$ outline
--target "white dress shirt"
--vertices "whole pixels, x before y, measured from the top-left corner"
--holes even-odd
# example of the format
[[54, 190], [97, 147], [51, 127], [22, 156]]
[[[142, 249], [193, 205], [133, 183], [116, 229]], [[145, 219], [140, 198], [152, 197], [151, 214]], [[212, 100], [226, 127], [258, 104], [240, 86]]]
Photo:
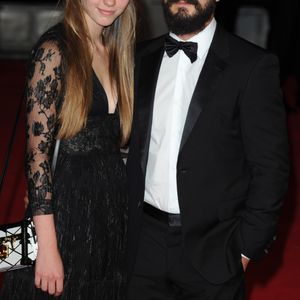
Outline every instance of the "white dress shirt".
[[[198, 44], [197, 59], [193, 64], [181, 49], [172, 58], [164, 53], [160, 69], [155, 93], [152, 125], [148, 159], [146, 172], [145, 193], [145, 201], [155, 207], [163, 211], [170, 213], [180, 213], [177, 191], [177, 182], [176, 178], [177, 170], [177, 161], [181, 139], [190, 102], [197, 82], [202, 69], [216, 29], [216, 22], [214, 18], [207, 27], [189, 40]], [[174, 34], [170, 32], [170, 36], [177, 40], [181, 40]]]

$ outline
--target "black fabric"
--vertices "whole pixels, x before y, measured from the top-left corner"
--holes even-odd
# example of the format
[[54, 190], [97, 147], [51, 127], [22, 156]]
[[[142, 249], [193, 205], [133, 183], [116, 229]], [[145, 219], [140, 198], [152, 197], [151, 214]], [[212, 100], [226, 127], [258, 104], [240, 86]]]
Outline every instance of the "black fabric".
[[168, 56], [171, 57], [175, 55], [179, 50], [182, 50], [187, 55], [191, 62], [192, 63], [197, 60], [197, 54], [198, 44], [194, 42], [184, 42], [178, 41], [174, 39], [170, 36], [167, 36], [165, 42], [165, 50]]
[[[56, 169], [53, 180], [47, 180], [50, 175], [50, 151], [44, 150], [53, 148], [55, 142], [54, 135], [54, 125], [56, 121], [60, 98], [58, 89], [64, 74], [53, 71], [53, 66], [57, 71], [63, 62], [63, 52], [59, 51], [61, 40], [54, 34], [52, 29], [49, 41], [45, 36], [37, 49], [40, 55], [34, 55], [32, 72], [36, 74], [41, 72], [39, 85], [29, 85], [28, 97], [32, 100], [27, 112], [31, 115], [28, 122], [39, 122], [34, 135], [33, 131], [28, 129], [28, 135], [40, 140], [37, 144], [43, 151], [39, 152], [28, 144], [28, 154], [42, 165], [42, 171], [34, 170], [35, 165], [31, 159], [28, 167], [29, 177], [34, 181], [30, 187], [30, 194], [39, 195], [31, 198], [34, 214], [44, 214], [53, 212], [55, 221], [58, 244], [64, 267], [65, 275], [65, 281], [64, 292], [59, 299], [86, 300], [84, 299], [120, 300], [125, 298], [126, 270], [127, 231], [127, 210], [128, 202], [126, 186], [126, 175], [125, 166], [120, 154], [120, 125], [118, 113], [109, 114], [106, 94], [95, 74], [93, 78], [93, 101], [86, 125], [81, 131], [72, 138], [61, 141]], [[57, 299], [34, 288], [34, 268], [10, 272], [5, 276], [3, 293], [0, 299], [9, 300]], [[52, 194], [48, 200], [41, 191], [45, 189]], [[46, 115], [45, 119], [37, 121], [34, 116]], [[40, 99], [47, 89], [49, 97]], [[43, 126], [43, 131], [37, 129]]]
[[149, 300], [151, 299], [160, 300], [245, 300], [245, 295], [244, 274], [242, 265], [240, 262], [240, 269], [235, 277], [222, 284], [215, 285], [210, 283], [206, 280], [200, 274], [192, 265], [188, 257], [183, 241], [182, 227], [171, 227], [145, 214], [144, 213], [141, 233], [141, 237], [139, 243], [135, 266], [128, 287], [128, 300]]

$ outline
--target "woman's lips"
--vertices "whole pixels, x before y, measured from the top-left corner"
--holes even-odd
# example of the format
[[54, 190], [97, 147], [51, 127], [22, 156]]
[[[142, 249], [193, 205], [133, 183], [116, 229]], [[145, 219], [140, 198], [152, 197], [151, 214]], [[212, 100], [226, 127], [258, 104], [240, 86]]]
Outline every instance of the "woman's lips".
[[106, 10], [98, 8], [98, 10], [101, 14], [106, 16], [110, 16], [114, 15], [115, 12], [113, 11]]

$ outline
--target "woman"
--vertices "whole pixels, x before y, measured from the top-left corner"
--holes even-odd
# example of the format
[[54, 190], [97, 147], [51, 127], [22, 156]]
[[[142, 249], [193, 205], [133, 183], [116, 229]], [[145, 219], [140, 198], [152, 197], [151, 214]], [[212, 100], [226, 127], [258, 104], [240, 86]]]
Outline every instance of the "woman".
[[[9, 272], [6, 276], [3, 292], [1, 299], [47, 299], [61, 295], [61, 299], [123, 299], [125, 295], [126, 274], [125, 269], [126, 245], [127, 204], [125, 168], [120, 155], [120, 145], [125, 145], [130, 133], [132, 116], [133, 82], [133, 54], [135, 19], [135, 12], [133, 0], [65, 0], [64, 22], [53, 27], [42, 36], [34, 49], [28, 74], [27, 101], [27, 170], [29, 199], [37, 234], [39, 247], [36, 261], [35, 272], [31, 269]], [[51, 177], [51, 158], [56, 138], [61, 139], [57, 164], [54, 177]]]

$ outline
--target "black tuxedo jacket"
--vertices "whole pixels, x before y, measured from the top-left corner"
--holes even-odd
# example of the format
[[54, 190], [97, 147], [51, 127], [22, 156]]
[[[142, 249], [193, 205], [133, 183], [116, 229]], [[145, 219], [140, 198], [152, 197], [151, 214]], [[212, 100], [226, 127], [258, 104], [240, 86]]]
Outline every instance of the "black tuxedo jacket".
[[[287, 185], [289, 169], [288, 164], [288, 148], [285, 113], [279, 85], [279, 77], [278, 62], [275, 56], [241, 39], [226, 32], [218, 25], [204, 65], [191, 100], [182, 138], [177, 164], [177, 185], [185, 245], [193, 265], [206, 279], [213, 283], [224, 282], [242, 270], [241, 253], [253, 259], [260, 256], [275, 237], [278, 214]], [[129, 273], [134, 265], [141, 223], [147, 161], [151, 129], [153, 104], [158, 75], [164, 50], [164, 36], [145, 43], [137, 49], [136, 68], [134, 120], [127, 164], [130, 197], [129, 202]]]

